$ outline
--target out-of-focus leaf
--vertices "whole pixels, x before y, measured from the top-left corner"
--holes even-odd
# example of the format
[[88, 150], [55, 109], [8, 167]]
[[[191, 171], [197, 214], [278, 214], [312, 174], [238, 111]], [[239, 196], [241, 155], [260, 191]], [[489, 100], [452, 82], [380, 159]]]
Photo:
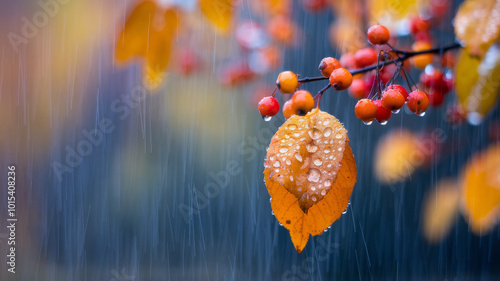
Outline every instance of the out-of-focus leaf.
[[145, 1], [139, 4], [132, 12], [125, 23], [122, 31], [116, 43], [116, 59], [119, 61], [124, 61], [134, 56], [143, 55], [146, 53], [148, 38], [148, 30], [150, 26], [150, 21], [154, 14], [157, 6], [151, 1]]
[[483, 116], [488, 113], [495, 104], [498, 98], [500, 83], [500, 49], [499, 44], [493, 44], [482, 58], [470, 55], [467, 51], [461, 50], [456, 70], [455, 86], [459, 103], [468, 114], [469, 120], [472, 124], [477, 124], [481, 121]]
[[153, 84], [157, 84], [161, 83], [163, 77], [165, 76], [164, 71], [167, 67], [170, 59], [172, 45], [171, 42], [174, 35], [177, 29], [178, 21], [178, 17], [176, 11], [169, 9], [164, 13], [164, 23], [163, 28], [158, 30], [154, 29], [150, 29], [149, 42], [146, 56], [147, 60], [145, 77]]
[[425, 239], [431, 243], [438, 243], [448, 234], [451, 228], [455, 224], [455, 219], [458, 213], [458, 209], [460, 196], [460, 191], [459, 186], [456, 180], [449, 179], [439, 180], [434, 189], [429, 191], [424, 202], [422, 211], [423, 225], [422, 231]]
[[411, 14], [415, 14], [418, 12], [416, 0], [401, 1], [397, 0], [368, 0], [368, 9], [366, 9], [369, 18], [372, 23], [378, 23], [383, 24], [387, 26], [391, 29], [394, 29], [398, 26], [394, 26], [395, 23], [406, 17]]
[[342, 212], [347, 208], [352, 190], [356, 180], [356, 165], [352, 151], [348, 143], [347, 132], [336, 118], [327, 113], [316, 109], [304, 116], [293, 116], [284, 123], [273, 137], [267, 153], [264, 172], [266, 185], [271, 198], [271, 206], [277, 220], [289, 230], [293, 244], [299, 253], [304, 249], [310, 235], [319, 235], [341, 216]]
[[417, 138], [414, 134], [406, 130], [389, 132], [387, 135], [380, 139], [377, 145], [374, 160], [374, 171], [376, 176], [379, 181], [386, 184], [390, 184], [403, 181], [408, 177], [419, 167], [424, 163], [424, 161], [419, 152]]
[[199, 4], [201, 10], [207, 19], [211, 22], [221, 31], [226, 32], [230, 27], [231, 22], [235, 11], [235, 0], [200, 0]]
[[178, 16], [176, 11], [172, 9], [166, 9], [158, 8], [152, 1], [143, 1], [133, 11], [127, 20], [116, 44], [116, 57], [117, 61], [125, 61], [136, 56], [141, 56], [145, 58], [145, 67], [144, 80], [145, 84], [151, 88], [155, 88], [164, 80], [165, 74], [164, 72], [168, 65], [171, 53], [171, 41], [178, 28]]
[[332, 47], [336, 47], [341, 54], [349, 53], [353, 53], [362, 48], [366, 46], [366, 30], [364, 30], [361, 18], [357, 17], [359, 18], [341, 19], [337, 20], [331, 23], [329, 30], [329, 37]]
[[500, 145], [495, 145], [480, 153], [473, 157], [465, 167], [462, 177], [462, 208], [464, 216], [468, 222], [473, 232], [479, 235], [483, 235], [489, 232], [496, 224], [500, 215]]
[[456, 37], [464, 43], [468, 52], [473, 55], [481, 55], [488, 49], [492, 42], [496, 41], [500, 35], [500, 1], [496, 0], [466, 0], [460, 7], [454, 21]]

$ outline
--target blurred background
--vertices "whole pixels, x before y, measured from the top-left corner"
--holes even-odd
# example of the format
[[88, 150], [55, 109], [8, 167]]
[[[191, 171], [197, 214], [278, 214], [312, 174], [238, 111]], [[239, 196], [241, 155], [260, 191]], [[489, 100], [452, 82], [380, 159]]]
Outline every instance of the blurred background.
[[[457, 100], [454, 90], [422, 117], [403, 110], [385, 125], [364, 125], [354, 114], [355, 99], [347, 92], [328, 91], [323, 97], [320, 108], [338, 118], [346, 128], [359, 170], [348, 211], [321, 236], [312, 237], [302, 254], [296, 253], [287, 230], [273, 217], [263, 179], [263, 162], [270, 139], [285, 119], [281, 113], [265, 123], [256, 108], [259, 100], [273, 91], [277, 75], [284, 69], [309, 77], [320, 76], [317, 67], [323, 56], [341, 57], [368, 46], [365, 30], [376, 22], [389, 26], [396, 47], [409, 50], [415, 41], [426, 40], [436, 47], [455, 43], [453, 19], [462, 1], [406, 1], [362, 0], [341, 1], [201, 0], [143, 2], [131, 0], [78, 0], [0, 1], [0, 145], [1, 185], [0, 202], [0, 280], [404, 280], [497, 280], [500, 276], [500, 230], [496, 223], [500, 207], [499, 151], [495, 146], [500, 135], [499, 112], [495, 101], [480, 120], [467, 120], [453, 110]], [[476, 170], [486, 171], [489, 191], [470, 195], [487, 201], [487, 220], [477, 224], [468, 216], [463, 181], [472, 160], [478, 158]], [[7, 166], [16, 165], [17, 229], [16, 274], [7, 273]], [[145, 20], [132, 11], [139, 5], [154, 7], [148, 26], [123, 33], [126, 25]], [[437, 54], [432, 63], [452, 79], [454, 63], [444, 63]], [[411, 31], [416, 18], [428, 20], [432, 27], [426, 34]], [[147, 55], [131, 47], [150, 37]], [[303, 86], [313, 94], [325, 86], [321, 81]], [[177, 26], [163, 16], [166, 10], [175, 12]], [[412, 76], [417, 81], [422, 70], [411, 67]], [[493, 80], [495, 98], [500, 80]], [[281, 104], [288, 98], [277, 94]]]

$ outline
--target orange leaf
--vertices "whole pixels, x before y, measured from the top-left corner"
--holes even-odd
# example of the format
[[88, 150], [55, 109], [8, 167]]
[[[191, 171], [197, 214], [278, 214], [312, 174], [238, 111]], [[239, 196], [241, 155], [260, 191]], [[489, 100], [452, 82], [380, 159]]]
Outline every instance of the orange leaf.
[[177, 30], [178, 24], [178, 16], [176, 10], [157, 7], [152, 1], [143, 1], [132, 12], [127, 20], [116, 44], [116, 59], [119, 61], [124, 61], [136, 56], [141, 56], [146, 59], [144, 80], [146, 84], [153, 88], [159, 85], [164, 79], [165, 75], [164, 71], [167, 67], [170, 59], [171, 49], [171, 41]]
[[471, 159], [464, 170], [462, 178], [462, 194], [463, 200], [462, 204], [464, 215], [472, 229], [476, 234], [483, 235], [490, 231], [496, 224], [500, 215], [500, 144], [489, 148], [485, 151], [480, 153]]
[[458, 213], [460, 194], [457, 181], [452, 179], [445, 179], [439, 181], [434, 189], [430, 190], [429, 191], [424, 202], [422, 210], [423, 226], [422, 228], [423, 234], [427, 241], [431, 243], [438, 243], [448, 234], [451, 228], [455, 224], [455, 219]]
[[143, 55], [146, 53], [148, 37], [148, 31], [150, 27], [150, 20], [153, 16], [157, 6], [151, 1], [145, 1], [137, 5], [128, 18], [125, 23], [122, 31], [116, 43], [116, 59], [119, 61], [124, 61], [134, 56]]
[[391, 184], [404, 181], [407, 178], [413, 174], [413, 172], [423, 164], [422, 157], [418, 148], [417, 136], [407, 130], [390, 131], [382, 138], [378, 141], [374, 158], [374, 173], [379, 181], [386, 184]]
[[498, 39], [500, 35], [500, 1], [496, 0], [466, 0], [460, 7], [454, 21], [455, 31], [457, 38], [465, 44], [468, 52], [473, 55], [481, 55], [488, 49], [492, 42]]
[[165, 11], [164, 17], [163, 28], [157, 30], [152, 28], [149, 37], [149, 42], [146, 56], [147, 60], [147, 66], [149, 70], [158, 73], [163, 73], [161, 72], [167, 68], [170, 57], [171, 51], [171, 42], [177, 28], [177, 24], [178, 19], [177, 14], [174, 10], [170, 9]]
[[271, 206], [278, 221], [288, 229], [296, 249], [300, 253], [305, 246], [310, 235], [319, 235], [341, 216], [342, 212], [347, 208], [352, 190], [356, 180], [356, 165], [352, 151], [348, 143], [347, 132], [336, 118], [315, 108], [305, 116], [294, 116], [288, 119], [274, 135], [268, 149], [264, 172], [266, 185], [271, 198]]
[[199, 4], [201, 10], [207, 19], [211, 22], [216, 25], [216, 27], [222, 31], [226, 31], [229, 29], [232, 18], [235, 11], [235, 5], [232, 0], [200, 0]]

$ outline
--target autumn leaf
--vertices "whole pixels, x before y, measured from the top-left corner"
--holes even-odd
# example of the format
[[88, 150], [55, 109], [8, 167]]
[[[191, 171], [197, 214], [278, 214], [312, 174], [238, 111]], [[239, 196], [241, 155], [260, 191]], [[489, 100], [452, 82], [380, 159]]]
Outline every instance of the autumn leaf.
[[429, 191], [425, 198], [422, 210], [422, 215], [423, 223], [422, 230], [424, 238], [431, 243], [438, 243], [448, 234], [455, 222], [458, 212], [460, 193], [459, 185], [455, 179], [441, 179], [433, 189]]
[[150, 25], [150, 19], [156, 11], [156, 5], [151, 1], [145, 1], [137, 5], [128, 18], [125, 23], [122, 31], [116, 43], [116, 49], [115, 56], [118, 61], [124, 61], [134, 56], [145, 55], [147, 47], [148, 36], [148, 32]]
[[280, 128], [273, 137], [268, 149], [264, 172], [266, 185], [271, 198], [271, 204], [275, 217], [284, 227], [290, 231], [291, 238], [296, 250], [300, 253], [306, 245], [310, 235], [319, 235], [341, 216], [342, 212], [347, 208], [352, 190], [356, 180], [356, 165], [352, 151], [348, 143], [347, 132], [336, 118], [316, 108], [305, 116], [294, 116], [288, 119]]
[[396, 0], [369, 0], [367, 4], [369, 8], [367, 8], [369, 18], [371, 23], [378, 23], [383, 24], [392, 30], [396, 29], [398, 26], [400, 21], [406, 17], [411, 14], [415, 14], [418, 12], [417, 7], [417, 2], [419, 1], [413, 0], [404, 1]]
[[476, 123], [480, 121], [482, 116], [486, 115], [495, 104], [498, 98], [500, 83], [500, 44], [493, 44], [483, 57], [477, 57], [469, 54], [467, 51], [461, 50], [459, 56], [456, 72], [455, 86], [459, 103], [465, 111], [469, 113], [469, 117], [477, 115], [476, 120], [469, 118], [469, 122]]
[[170, 58], [172, 45], [171, 41], [177, 30], [178, 26], [178, 16], [176, 11], [172, 9], [165, 9], [156, 6], [154, 2], [150, 1], [143, 1], [132, 12], [126, 21], [123, 29], [116, 43], [116, 57], [117, 61], [125, 61], [133, 57], [139, 56], [145, 58], [145, 70], [144, 79], [146, 84], [155, 87], [163, 81], [165, 76], [164, 72], [168, 65]]
[[462, 176], [462, 208], [464, 216], [468, 222], [473, 232], [479, 235], [483, 235], [489, 232], [495, 226], [498, 221], [500, 214], [500, 145], [495, 145], [478, 154], [467, 163]]
[[379, 181], [386, 184], [391, 184], [402, 181], [413, 174], [414, 171], [423, 164], [422, 156], [420, 156], [417, 138], [412, 132], [405, 130], [399, 130], [390, 132], [380, 139], [376, 147], [374, 158], [374, 173]]
[[488, 49], [490, 45], [500, 37], [500, 1], [496, 0], [466, 0], [460, 7], [454, 20], [455, 32], [458, 39], [462, 41], [469, 53], [476, 56], [482, 55]]
[[201, 10], [207, 19], [215, 25], [220, 31], [224, 32], [228, 31], [236, 8], [235, 3], [232, 2], [235, 0], [200, 0], [199, 4]]

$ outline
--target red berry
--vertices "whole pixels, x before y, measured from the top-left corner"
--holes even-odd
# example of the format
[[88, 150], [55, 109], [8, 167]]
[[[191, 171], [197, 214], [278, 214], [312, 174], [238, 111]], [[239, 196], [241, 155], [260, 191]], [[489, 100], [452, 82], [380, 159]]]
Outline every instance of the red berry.
[[351, 97], [357, 100], [361, 99], [366, 97], [367, 94], [366, 85], [365, 81], [362, 79], [353, 79], [351, 86], [348, 88], [348, 92]]
[[351, 53], [346, 53], [342, 55], [339, 60], [340, 65], [347, 69], [351, 69], [352, 70], [357, 68], [356, 62], [353, 54]]
[[428, 71], [423, 72], [420, 76], [420, 82], [427, 88], [434, 89], [439, 91], [443, 94], [449, 93], [450, 89], [448, 84], [445, 80], [444, 74], [440, 71], [435, 69], [433, 71], [427, 72]]
[[433, 38], [431, 33], [428, 31], [418, 31], [414, 36], [415, 41], [431, 42], [432, 42]]
[[289, 71], [282, 71], [278, 76], [276, 83], [277, 86], [280, 91], [285, 94], [290, 94], [294, 92], [298, 86], [298, 79], [296, 75], [293, 72]]
[[277, 100], [273, 97], [271, 96], [267, 96], [269, 97], [265, 97], [259, 102], [258, 107], [260, 114], [264, 117], [269, 117], [273, 116], [277, 114], [279, 110], [279, 104]]
[[410, 32], [413, 34], [415, 34], [422, 31], [426, 31], [430, 30], [431, 25], [429, 20], [425, 20], [418, 17], [414, 17], [410, 22]]
[[390, 89], [395, 90], [402, 94], [405, 99], [406, 100], [408, 96], [408, 92], [406, 90], [403, 86], [396, 84], [394, 84], [387, 87], [387, 89]]
[[326, 8], [328, 3], [327, 2], [326, 0], [302, 0], [301, 2], [305, 9], [306, 9], [312, 12], [318, 12]]
[[430, 89], [428, 94], [427, 95], [429, 102], [430, 105], [436, 107], [442, 105], [444, 100], [444, 94], [438, 90], [434, 89]]
[[380, 123], [384, 123], [385, 122], [390, 118], [392, 114], [391, 111], [383, 106], [381, 100], [375, 100], [374, 103], [377, 107], [376, 115], [375, 119]]
[[358, 119], [367, 123], [371, 122], [375, 119], [377, 111], [377, 106], [372, 100], [368, 99], [362, 99], [357, 102], [357, 103], [355, 107], [355, 115], [356, 115]]
[[330, 83], [335, 90], [339, 91], [347, 89], [352, 83], [353, 79], [352, 75], [347, 69], [343, 68], [336, 68], [331, 74], [329, 79]]
[[295, 114], [303, 116], [314, 108], [314, 100], [311, 94], [307, 91], [303, 90], [298, 90], [300, 91], [295, 92], [291, 99], [292, 103], [292, 107], [294, 110]]
[[318, 67], [318, 68], [323, 76], [328, 78], [334, 70], [341, 67], [340, 63], [334, 58], [330, 57], [327, 57], [322, 59]]
[[415, 90], [409, 94], [408, 99], [407, 105], [408, 109], [418, 115], [425, 112], [429, 104], [429, 100], [427, 96], [424, 92], [417, 90]]
[[447, 122], [451, 123], [456, 125], [465, 122], [467, 118], [467, 114], [465, 112], [461, 107], [457, 105], [453, 105], [448, 108], [446, 112], [446, 118]]
[[369, 66], [375, 64], [377, 61], [378, 56], [375, 50], [371, 48], [365, 48], [357, 51], [354, 55], [354, 59], [356, 63], [357, 67], [361, 68]]
[[373, 25], [368, 29], [367, 34], [368, 40], [371, 44], [376, 45], [380, 45], [385, 44], [389, 41], [390, 37], [390, 33], [388, 29], [385, 26], [381, 25]]
[[406, 99], [405, 98], [400, 92], [392, 89], [388, 89], [383, 92], [381, 101], [383, 106], [388, 109], [394, 111], [399, 110], [404, 104]]

